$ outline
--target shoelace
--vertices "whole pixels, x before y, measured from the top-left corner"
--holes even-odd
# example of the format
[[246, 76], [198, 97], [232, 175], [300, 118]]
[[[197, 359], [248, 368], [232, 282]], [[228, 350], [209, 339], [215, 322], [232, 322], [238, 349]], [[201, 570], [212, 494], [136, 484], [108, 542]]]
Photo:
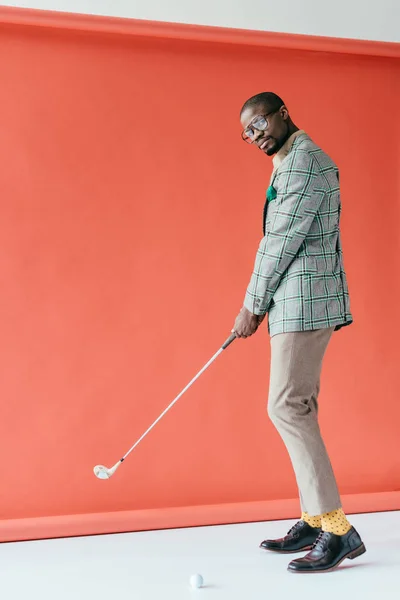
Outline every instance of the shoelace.
[[317, 547], [319, 548], [318, 549], [322, 551], [325, 547], [330, 537], [328, 532], [325, 532], [321, 531], [318, 535], [312, 547], [313, 550]]
[[287, 535], [290, 535], [294, 533], [298, 533], [296, 532], [303, 527], [303, 524], [299, 521], [288, 531]]

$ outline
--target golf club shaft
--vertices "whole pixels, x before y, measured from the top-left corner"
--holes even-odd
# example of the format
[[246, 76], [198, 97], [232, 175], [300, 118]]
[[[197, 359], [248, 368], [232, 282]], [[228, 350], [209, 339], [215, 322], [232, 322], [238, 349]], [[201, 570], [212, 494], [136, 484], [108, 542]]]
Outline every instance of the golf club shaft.
[[229, 345], [236, 339], [236, 335], [232, 334], [215, 354], [207, 363], [180, 393], [160, 415], [154, 422], [143, 434], [122, 458], [120, 462], [124, 461], [127, 457], [153, 428], [170, 409], [179, 399], [192, 385], [202, 374]]

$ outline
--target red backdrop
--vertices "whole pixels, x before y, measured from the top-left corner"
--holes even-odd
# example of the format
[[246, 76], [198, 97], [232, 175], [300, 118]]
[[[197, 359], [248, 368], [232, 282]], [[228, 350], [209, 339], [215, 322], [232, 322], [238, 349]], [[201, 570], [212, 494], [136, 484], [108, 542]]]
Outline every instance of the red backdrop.
[[0, 270], [1, 280], [0, 343], [2, 410], [0, 444], [2, 467], [1, 518], [10, 519], [294, 498], [298, 492], [286, 452], [266, 413], [269, 370], [269, 340], [265, 325], [252, 339], [236, 341], [144, 440], [110, 482], [96, 481], [91, 468], [99, 462], [111, 466], [134, 442], [227, 338], [243, 299], [261, 233], [261, 215], [272, 162], [240, 141], [239, 109], [248, 96], [263, 90], [274, 90], [286, 100], [294, 120], [340, 164], [342, 188], [344, 254], [355, 324], [335, 334], [326, 358], [321, 391], [321, 424], [343, 495], [400, 490], [398, 363], [399, 232], [399, 125], [400, 73], [399, 60], [291, 50], [129, 38], [3, 26], [0, 32], [1, 122], [0, 151], [1, 169]]

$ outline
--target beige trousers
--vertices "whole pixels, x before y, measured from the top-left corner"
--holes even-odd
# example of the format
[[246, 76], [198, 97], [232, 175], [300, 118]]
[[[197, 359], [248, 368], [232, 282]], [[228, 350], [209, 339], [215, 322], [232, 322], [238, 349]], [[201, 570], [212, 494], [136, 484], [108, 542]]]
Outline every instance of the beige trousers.
[[341, 505], [340, 498], [331, 463], [321, 436], [318, 420], [318, 397], [320, 389], [320, 378], [323, 358], [334, 328], [310, 331], [278, 334], [271, 338], [271, 360], [270, 385], [268, 403], [268, 413], [279, 433], [287, 449], [294, 469], [300, 496], [301, 510], [311, 515], [318, 515], [338, 509]]

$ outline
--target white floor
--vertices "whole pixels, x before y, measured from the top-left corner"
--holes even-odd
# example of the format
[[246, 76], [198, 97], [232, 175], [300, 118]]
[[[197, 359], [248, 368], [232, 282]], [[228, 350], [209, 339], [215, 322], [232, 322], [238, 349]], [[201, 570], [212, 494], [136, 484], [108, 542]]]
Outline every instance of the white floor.
[[[400, 512], [351, 516], [351, 521], [361, 535], [367, 547], [367, 553], [353, 561], [346, 560], [335, 572], [316, 575], [299, 575], [288, 573], [286, 567], [289, 561], [299, 555], [282, 556], [259, 550], [259, 542], [266, 537], [278, 537], [284, 534], [295, 521], [270, 522], [146, 532], [4, 544], [0, 545], [1, 598], [5, 600], [132, 600], [257, 600], [261, 598], [279, 598], [285, 600], [366, 600], [373, 599], [388, 600], [400, 598]], [[190, 575], [201, 572], [205, 585], [201, 589], [191, 590], [189, 586]]]

